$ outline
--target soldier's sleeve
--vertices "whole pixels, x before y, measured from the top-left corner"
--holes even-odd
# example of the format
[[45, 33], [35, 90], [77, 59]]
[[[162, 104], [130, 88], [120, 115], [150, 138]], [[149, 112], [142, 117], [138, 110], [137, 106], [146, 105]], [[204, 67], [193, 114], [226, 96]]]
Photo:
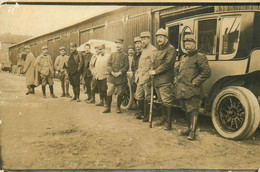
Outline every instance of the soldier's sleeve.
[[37, 71], [41, 72], [41, 67], [39, 63], [40, 63], [40, 56], [38, 56], [35, 61], [35, 65], [34, 63], [36, 70], [37, 68]]
[[83, 66], [83, 62], [82, 55], [81, 53], [77, 54], [79, 55], [79, 62], [78, 71], [82, 71], [81, 70]]
[[198, 76], [196, 76], [192, 81], [196, 86], [197, 84], [197, 86], [201, 84], [207, 79], [211, 76], [211, 70], [209, 66], [208, 61], [205, 55], [201, 55], [198, 59], [197, 61], [198, 67], [200, 72]]
[[173, 46], [171, 49], [166, 52], [166, 57], [162, 64], [156, 69], [155, 70], [156, 74], [159, 74], [168, 70], [174, 67], [174, 62], [175, 64], [177, 54], [175, 49]]
[[60, 70], [59, 67], [60, 60], [60, 56], [58, 56], [55, 61], [54, 68], [55, 66], [55, 70], [59, 71]]
[[24, 71], [22, 72], [26, 73], [28, 69], [32, 62], [32, 58], [30, 54], [27, 56], [24, 66], [24, 70], [23, 68]]
[[128, 55], [125, 55], [124, 60], [124, 65], [121, 70], [120, 70], [122, 74], [124, 74], [128, 71], [129, 67], [129, 60], [127, 56]]
[[113, 71], [112, 64], [112, 55], [113, 54], [109, 55], [107, 63], [107, 70], [109, 74]]

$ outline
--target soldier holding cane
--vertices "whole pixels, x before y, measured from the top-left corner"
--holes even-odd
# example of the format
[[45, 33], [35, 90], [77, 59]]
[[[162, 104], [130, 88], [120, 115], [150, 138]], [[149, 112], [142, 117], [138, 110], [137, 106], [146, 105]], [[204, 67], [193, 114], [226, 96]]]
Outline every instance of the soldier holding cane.
[[161, 114], [163, 115], [161, 118], [160, 124], [162, 124], [166, 121], [167, 121], [167, 125], [166, 129], [171, 131], [172, 127], [172, 105], [174, 98], [173, 90], [173, 86], [174, 74], [173, 69], [176, 58], [176, 53], [175, 49], [168, 41], [168, 32], [164, 29], [160, 28], [156, 33], [156, 39], [159, 46], [158, 52], [155, 54], [153, 64], [153, 70], [149, 71], [150, 75], [154, 77], [153, 82], [155, 88], [160, 100], [161, 100], [162, 104], [162, 108], [166, 110], [166, 114]]

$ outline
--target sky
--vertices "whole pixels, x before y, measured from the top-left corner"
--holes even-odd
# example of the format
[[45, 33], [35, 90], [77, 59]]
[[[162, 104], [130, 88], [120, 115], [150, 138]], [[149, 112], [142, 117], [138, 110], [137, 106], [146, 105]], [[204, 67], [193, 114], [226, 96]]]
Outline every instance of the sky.
[[116, 9], [123, 6], [107, 6], [109, 5], [104, 6], [98, 5], [94, 6], [86, 5], [73, 5], [75, 6], [69, 5], [21, 5], [17, 4], [15, 5], [0, 5], [0, 34], [7, 33], [22, 35], [26, 35], [37, 36], [74, 24], [92, 17], [102, 13]]

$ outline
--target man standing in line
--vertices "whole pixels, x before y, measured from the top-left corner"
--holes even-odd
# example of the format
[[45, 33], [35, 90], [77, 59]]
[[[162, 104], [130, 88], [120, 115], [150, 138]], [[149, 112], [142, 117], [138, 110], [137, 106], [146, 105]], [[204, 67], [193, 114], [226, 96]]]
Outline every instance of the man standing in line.
[[141, 36], [140, 34], [143, 49], [139, 61], [136, 81], [137, 79], [137, 87], [136, 91], [135, 96], [138, 102], [139, 108], [141, 112], [142, 113], [137, 116], [137, 119], [143, 119], [143, 122], [148, 122], [149, 120], [149, 103], [151, 95], [151, 82], [149, 72], [152, 66], [152, 60], [154, 55], [157, 51], [157, 50], [151, 43], [151, 36], [150, 32], [146, 31], [141, 33]]
[[80, 97], [80, 77], [81, 71], [83, 64], [82, 58], [81, 54], [78, 53], [76, 49], [77, 46], [76, 43], [71, 42], [70, 45], [70, 52], [71, 52], [69, 57], [68, 64], [68, 72], [70, 84], [72, 85], [73, 89], [74, 96], [72, 99], [72, 101], [75, 100], [78, 102], [80, 102], [79, 95]]
[[107, 113], [111, 112], [111, 110], [112, 96], [115, 90], [116, 87], [117, 89], [117, 95], [118, 93], [117, 102], [117, 113], [121, 113], [121, 111], [120, 107], [123, 100], [123, 85], [127, 83], [126, 73], [128, 69], [129, 64], [127, 55], [123, 52], [123, 39], [119, 39], [115, 41], [117, 51], [112, 53], [109, 57], [108, 60], [107, 64], [108, 70], [108, 75], [109, 73], [107, 84], [108, 88], [107, 95], [107, 107], [103, 113]]
[[26, 73], [26, 85], [28, 89], [28, 92], [27, 90], [26, 95], [31, 94], [35, 94], [34, 87], [35, 87], [34, 83], [35, 77], [35, 67], [34, 69], [35, 58], [29, 46], [25, 46], [24, 49], [27, 55], [26, 54], [26, 58], [23, 68], [23, 73]]
[[164, 108], [166, 113], [167, 114], [162, 114], [161, 120], [159, 125], [165, 124], [163, 123], [167, 120], [167, 125], [166, 130], [171, 130], [172, 128], [172, 104], [174, 100], [173, 86], [174, 74], [174, 69], [173, 69], [176, 58], [176, 51], [174, 47], [168, 42], [168, 32], [164, 29], [160, 28], [156, 33], [156, 40], [159, 46], [159, 51], [155, 54], [153, 64], [153, 70], [150, 70], [150, 75], [155, 77], [154, 78], [153, 83], [156, 90], [158, 96], [162, 103], [162, 112]]
[[64, 96], [71, 98], [70, 94], [69, 93], [69, 81], [67, 69], [68, 67], [68, 62], [69, 56], [65, 55], [65, 48], [64, 46], [59, 48], [60, 52], [60, 55], [56, 58], [55, 63], [55, 68], [59, 73], [61, 83], [62, 93], [61, 97], [66, 97]]
[[105, 102], [107, 98], [107, 76], [108, 78], [107, 64], [108, 56], [106, 56], [105, 51], [105, 45], [103, 44], [97, 47], [99, 50], [95, 64], [95, 73], [93, 77], [95, 77], [97, 84], [98, 89], [100, 97], [100, 103], [96, 104], [96, 106], [104, 106]]
[[43, 98], [46, 98], [46, 84], [50, 85], [49, 86], [50, 92], [52, 98], [57, 98], [54, 94], [53, 86], [54, 82], [53, 83], [54, 74], [53, 63], [50, 55], [48, 55], [48, 48], [47, 46], [43, 46], [42, 49], [42, 54], [37, 57], [35, 61], [35, 67], [40, 74], [42, 89], [43, 94]]
[[93, 53], [90, 52], [91, 46], [89, 44], [85, 44], [84, 48], [85, 50], [85, 52], [82, 52], [83, 66], [83, 71], [82, 75], [84, 82], [84, 84], [87, 90], [87, 94], [88, 96], [86, 100], [87, 101], [89, 101], [91, 98], [91, 83], [92, 77], [90, 69], [89, 69], [91, 57], [93, 56]]
[[187, 135], [189, 140], [195, 140], [195, 134], [197, 126], [197, 122], [200, 104], [201, 102], [201, 97], [200, 97], [202, 89], [202, 84], [205, 80], [209, 78], [211, 74], [210, 68], [208, 64], [208, 61], [205, 55], [200, 53], [196, 49], [196, 38], [192, 35], [186, 35], [184, 41], [184, 46], [187, 53], [182, 56], [179, 63], [178, 71], [178, 75], [176, 76], [175, 91], [175, 95], [178, 100], [180, 100], [182, 108], [185, 112], [185, 115], [187, 124], [187, 128], [185, 131], [181, 131], [181, 135]]

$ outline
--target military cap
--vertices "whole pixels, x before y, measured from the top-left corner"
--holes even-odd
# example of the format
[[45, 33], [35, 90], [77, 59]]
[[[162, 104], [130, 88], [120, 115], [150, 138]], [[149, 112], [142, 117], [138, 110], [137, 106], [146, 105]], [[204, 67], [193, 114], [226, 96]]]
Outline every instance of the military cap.
[[184, 39], [184, 41], [196, 42], [195, 36], [193, 35], [186, 35]]
[[70, 45], [70, 47], [77, 47], [77, 44], [73, 42], [71, 42]]
[[42, 46], [42, 50], [47, 49], [49, 48], [45, 45], [46, 46]]
[[151, 37], [151, 33], [148, 31], [143, 31], [145, 32], [141, 32], [140, 36], [141, 38], [144, 37]]
[[141, 38], [138, 36], [134, 38], [134, 42], [136, 43], [137, 42], [141, 42]]
[[123, 44], [124, 40], [120, 38], [118, 39], [116, 39], [115, 43], [119, 43]]
[[168, 33], [165, 29], [161, 28], [156, 32], [156, 36], [160, 35], [164, 35], [164, 36], [168, 37]]
[[128, 48], [129, 49], [134, 49], [134, 46], [133, 45], [129, 45]]
[[65, 50], [65, 47], [63, 46], [59, 48], [60, 52], [62, 50]]
[[30, 46], [27, 45], [23, 48], [26, 49], [31, 49]]

